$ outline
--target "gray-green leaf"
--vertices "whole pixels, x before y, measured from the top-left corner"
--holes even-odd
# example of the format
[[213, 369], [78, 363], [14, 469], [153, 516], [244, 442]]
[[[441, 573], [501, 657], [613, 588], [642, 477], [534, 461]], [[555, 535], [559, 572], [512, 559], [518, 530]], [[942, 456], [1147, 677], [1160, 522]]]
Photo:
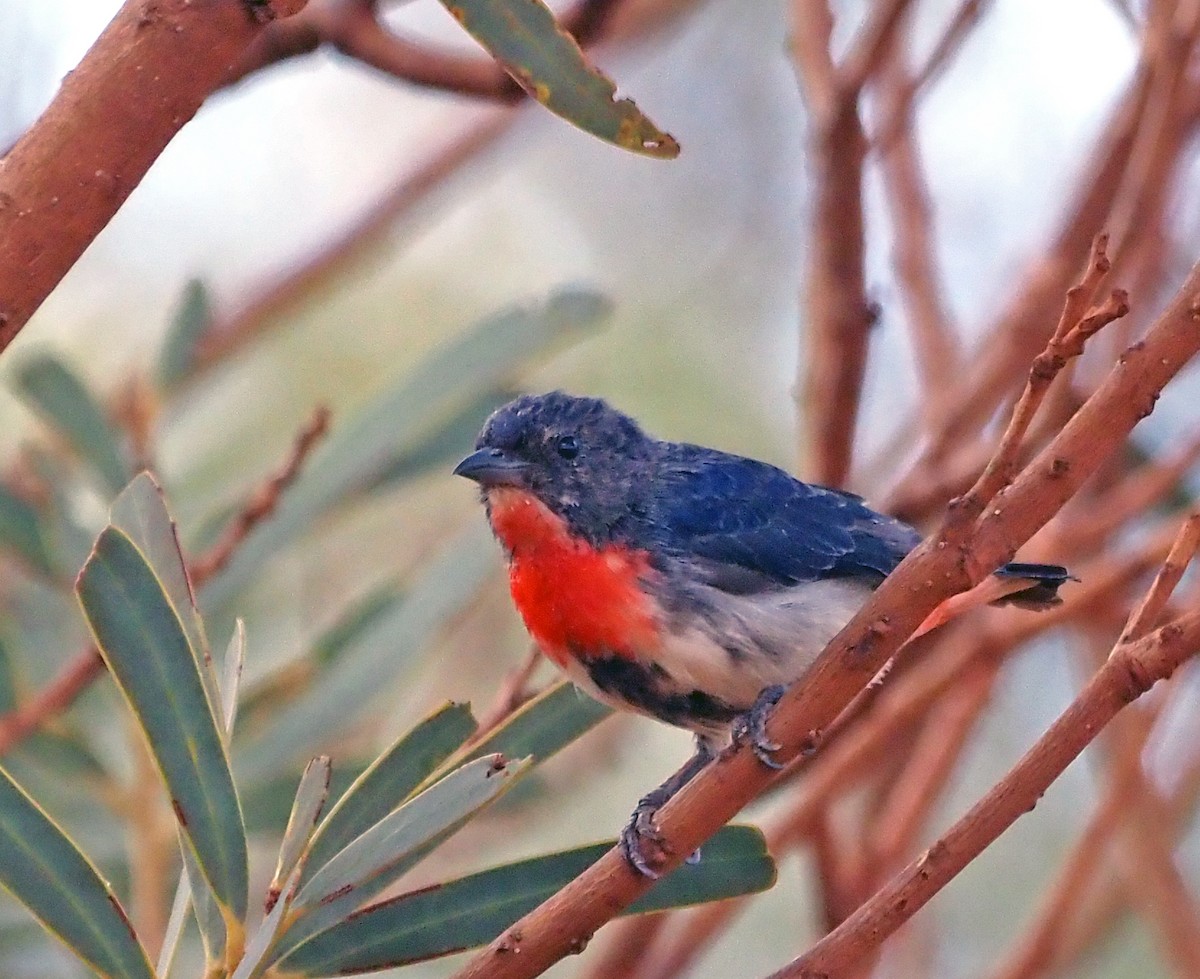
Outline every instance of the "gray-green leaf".
[[114, 893], [85, 856], [39, 806], [0, 768], [0, 883], [32, 912], [42, 924], [84, 962], [101, 975], [153, 979], [154, 971]]
[[495, 57], [530, 96], [572, 124], [624, 149], [655, 157], [672, 158], [679, 154], [679, 144], [668, 134], [658, 129], [629, 99], [615, 99], [615, 83], [590, 65], [576, 41], [558, 26], [550, 9], [540, 0], [440, 0], [461, 25]]
[[[506, 865], [398, 897], [367, 908], [298, 947], [280, 962], [280, 973], [314, 977], [367, 972], [438, 957], [485, 944], [528, 913], [599, 859], [613, 845], [607, 842]], [[630, 914], [658, 911], [757, 892], [773, 886], [776, 871], [759, 830], [735, 825], [722, 830], [706, 843], [700, 864], [680, 866], [623, 913]]]
[[180, 617], [142, 552], [124, 532], [110, 525], [100, 535], [75, 587], [97, 644], [145, 734], [183, 832], [215, 897], [235, 918], [243, 919], [247, 906], [247, 851], [242, 819], [223, 740]]
[[332, 808], [313, 836], [306, 871], [307, 877], [351, 842], [381, 820], [405, 800], [442, 761], [463, 744], [476, 726], [468, 706], [461, 704], [447, 704], [401, 737], [358, 778]]
[[119, 492], [132, 475], [131, 468], [119, 443], [116, 432], [93, 397], [77, 377], [58, 359], [44, 354], [27, 359], [17, 371], [17, 388], [23, 397], [95, 470], [113, 493]]

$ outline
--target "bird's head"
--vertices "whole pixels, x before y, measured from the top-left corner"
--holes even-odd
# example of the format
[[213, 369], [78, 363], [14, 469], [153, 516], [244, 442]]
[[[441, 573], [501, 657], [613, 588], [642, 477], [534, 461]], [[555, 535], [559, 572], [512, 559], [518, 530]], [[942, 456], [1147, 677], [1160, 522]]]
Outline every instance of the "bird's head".
[[522, 396], [495, 411], [485, 424], [476, 442], [476, 451], [460, 462], [453, 472], [479, 483], [488, 504], [494, 502], [496, 491], [514, 490], [529, 494], [563, 520], [573, 532], [599, 543], [612, 538], [636, 511], [639, 483], [643, 481], [655, 441], [645, 435], [635, 421], [599, 399], [578, 397], [556, 391], [545, 394]]

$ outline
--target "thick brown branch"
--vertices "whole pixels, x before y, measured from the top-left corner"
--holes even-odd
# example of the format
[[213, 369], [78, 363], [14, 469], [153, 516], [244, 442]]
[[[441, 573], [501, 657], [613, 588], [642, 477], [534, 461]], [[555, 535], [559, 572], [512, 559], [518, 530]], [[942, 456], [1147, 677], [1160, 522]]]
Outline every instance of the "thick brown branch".
[[266, 19], [303, 8], [304, 0], [251, 5], [243, 0], [214, 0], [201, 4], [172, 0], [154, 3], [128, 0], [79, 64], [66, 78], [51, 105], [0, 162], [0, 351], [4, 350], [96, 236], [105, 227], [178, 130], [189, 121], [243, 51], [267, 26]]

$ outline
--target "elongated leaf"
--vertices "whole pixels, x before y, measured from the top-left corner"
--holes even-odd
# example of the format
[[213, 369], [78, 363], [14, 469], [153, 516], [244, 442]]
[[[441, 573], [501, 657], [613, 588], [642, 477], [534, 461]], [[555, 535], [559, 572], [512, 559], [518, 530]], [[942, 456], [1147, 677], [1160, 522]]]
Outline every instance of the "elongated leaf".
[[387, 692], [418, 651], [424, 647], [451, 618], [461, 612], [495, 566], [495, 557], [482, 526], [475, 524], [448, 545], [405, 594], [404, 600], [379, 617], [342, 652], [335, 667], [328, 671], [320, 684], [281, 711], [277, 719], [258, 730], [237, 757], [238, 782], [251, 782], [267, 777], [298, 755], [310, 755], [327, 747], [334, 736], [362, 716], [364, 708], [382, 693]]
[[437, 778], [448, 768], [462, 763], [465, 758], [476, 758], [488, 753], [499, 753], [509, 757], [530, 757], [537, 765], [581, 736], [612, 713], [611, 709], [582, 694], [568, 681], [563, 681], [549, 688], [525, 704], [501, 724], [466, 751], [452, 756], [430, 777]]
[[[366, 972], [434, 958], [487, 943], [599, 859], [613, 844], [602, 843], [506, 865], [409, 894], [364, 909], [351, 918], [306, 942], [281, 960], [281, 973], [315, 977]], [[761, 891], [773, 885], [776, 873], [760, 832], [750, 827], [736, 826], [724, 828], [706, 844], [699, 865], [684, 865], [669, 875], [624, 913], [631, 914], [663, 910]]]
[[400, 807], [347, 846], [314, 874], [294, 900], [291, 913], [296, 916], [279, 946], [284, 952], [339, 922], [400, 877], [434, 847], [507, 789], [528, 767], [528, 761], [506, 762], [499, 756], [488, 756], [464, 766]]
[[314, 455], [300, 479], [284, 497], [274, 517], [249, 537], [224, 571], [209, 584], [205, 594], [213, 609], [224, 605], [244, 588], [255, 572], [270, 555], [311, 529], [313, 521], [333, 507], [395, 478], [395, 468], [427, 446], [430, 435], [442, 431], [480, 398], [480, 391], [497, 390], [514, 384], [520, 371], [533, 360], [567, 343], [582, 339], [598, 328], [611, 309], [609, 302], [597, 293], [577, 290], [555, 293], [543, 305], [513, 307], [487, 318], [432, 355], [409, 374], [335, 429]]
[[47, 575], [54, 574], [54, 564], [44, 539], [40, 516], [34, 506], [0, 484], [0, 546], [16, 554], [35, 570]]
[[185, 631], [191, 653], [196, 662], [214, 713], [219, 710], [220, 700], [212, 667], [210, 650], [180, 546], [175, 522], [169, 511], [161, 487], [149, 472], [142, 471], [126, 486], [113, 502], [110, 512], [110, 523], [124, 533], [142, 553], [162, 585]]
[[660, 131], [629, 99], [615, 99], [615, 83], [590, 65], [575, 40], [558, 26], [551, 11], [539, 0], [441, 0], [454, 17], [492, 54], [531, 97], [574, 125], [624, 149], [655, 157], [672, 158], [679, 154], [679, 145], [670, 135]]
[[338, 801], [318, 828], [312, 840], [305, 876], [310, 877], [313, 870], [321, 867], [347, 845], [385, 817], [410, 795], [443, 760], [463, 744], [476, 726], [468, 706], [461, 704], [447, 704], [400, 738], [364, 772]]
[[189, 889], [193, 906], [204, 949], [208, 972], [223, 961], [227, 939], [227, 921], [211, 887], [197, 864], [194, 852], [180, 828], [180, 848], [183, 859], [182, 881]]
[[212, 321], [212, 307], [207, 288], [201, 280], [193, 279], [186, 284], [178, 307], [172, 317], [160, 352], [157, 372], [159, 385], [163, 387], [174, 385], [189, 375], [196, 364], [199, 344]]
[[190, 887], [186, 872], [182, 870], [177, 886], [156, 966], [156, 975], [161, 979], [168, 979], [174, 965], [175, 959], [192, 904]]
[[268, 908], [273, 908], [287, 882], [297, 870], [301, 870], [302, 859], [307, 862], [307, 849], [328, 796], [332, 767], [328, 756], [317, 756], [306, 767], [297, 790], [291, 814], [283, 836], [275, 871], [269, 886], [267, 902]]
[[32, 443], [25, 448], [25, 457], [47, 498], [38, 505], [41, 540], [54, 575], [64, 580], [71, 580], [86, 559], [95, 536], [95, 527], [85, 527], [75, 515], [75, 503], [81, 484], [78, 473], [74, 470], [67, 459], [47, 445]]
[[247, 907], [246, 843], [240, 810], [223, 742], [185, 630], [162, 585], [141, 552], [124, 532], [109, 526], [100, 535], [75, 587], [99, 649], [144, 731], [182, 829], [200, 869], [219, 902], [240, 921]]
[[30, 910], [48, 930], [94, 970], [104, 975], [153, 979], [154, 971], [114, 893], [76, 846], [36, 803], [0, 768], [0, 883]]
[[42, 417], [59, 432], [102, 478], [113, 494], [118, 492], [133, 475], [115, 433], [98, 404], [77, 377], [60, 361], [47, 354], [28, 359], [17, 372], [17, 387], [21, 394]]
[[235, 626], [222, 665], [222, 672], [219, 691], [221, 700], [221, 716], [226, 743], [231, 739], [237, 715], [238, 696], [245, 658], [246, 646], [245, 622], [240, 618], [235, 621]]

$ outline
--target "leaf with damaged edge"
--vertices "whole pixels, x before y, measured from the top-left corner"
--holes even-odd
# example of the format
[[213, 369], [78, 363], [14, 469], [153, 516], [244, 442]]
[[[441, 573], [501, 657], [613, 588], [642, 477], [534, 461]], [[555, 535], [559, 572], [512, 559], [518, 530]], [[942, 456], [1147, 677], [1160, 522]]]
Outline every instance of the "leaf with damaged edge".
[[[388, 900], [367, 908], [302, 945], [282, 959], [279, 972], [292, 976], [330, 976], [372, 971], [442, 956], [487, 943], [589, 867], [614, 845], [607, 842], [505, 865]], [[760, 831], [748, 826], [733, 826], [722, 829], [706, 843], [700, 864], [679, 866], [623, 913], [633, 914], [657, 911], [759, 892], [773, 886], [776, 871]]]
[[341, 921], [404, 874], [443, 840], [504, 792], [530, 767], [528, 759], [508, 762], [496, 754], [479, 759], [459, 769], [398, 808], [353, 841], [316, 872], [293, 901], [292, 920], [279, 945], [281, 955]]
[[0, 768], [0, 883], [40, 921], [42, 925], [95, 971], [103, 975], [152, 979], [155, 971], [112, 890], [80, 850], [47, 815], [6, 773]]
[[466, 750], [450, 757], [427, 781], [440, 777], [444, 772], [468, 759], [472, 759], [488, 753], [499, 753], [509, 757], [531, 757], [535, 764], [539, 764], [578, 738], [613, 713], [612, 709], [580, 693], [570, 681], [564, 680], [552, 686], [525, 704], [489, 733]]
[[184, 629], [214, 714], [220, 710], [221, 700], [212, 666], [210, 649], [202, 620], [198, 610], [179, 541], [176, 523], [170, 513], [161, 487], [149, 472], [143, 470], [115, 498], [110, 509], [110, 524], [119, 529], [137, 546], [161, 583]]
[[616, 99], [614, 82], [590, 65], [576, 41], [558, 26], [550, 9], [540, 0], [440, 0], [471, 35], [490, 52], [529, 95], [568, 122], [604, 140], [636, 153], [661, 158], [676, 158], [680, 147], [674, 138], [658, 129], [629, 99]]
[[291, 814], [284, 832], [274, 874], [268, 889], [267, 907], [273, 908], [285, 884], [294, 872], [302, 873], [311, 853], [309, 845], [328, 796], [332, 768], [329, 756], [319, 756], [310, 761], [303, 772], [295, 797]]
[[111, 526], [102, 531], [76, 583], [78, 596], [95, 641], [145, 734], [180, 825], [202, 873], [228, 915], [242, 921], [247, 908], [247, 849], [241, 814], [225, 747], [182, 622], [144, 555], [124, 532]]
[[133, 474], [120, 445], [116, 432], [91, 394], [78, 378], [59, 360], [48, 355], [40, 355], [26, 360], [17, 370], [17, 387], [23, 397], [47, 423], [54, 427], [76, 451], [101, 477], [114, 494], [120, 491]]
[[451, 703], [444, 706], [401, 737], [361, 775], [331, 809], [313, 836], [304, 877], [308, 877], [352, 841], [381, 820], [403, 802], [441, 762], [461, 746], [475, 729], [475, 721], [467, 705]]

